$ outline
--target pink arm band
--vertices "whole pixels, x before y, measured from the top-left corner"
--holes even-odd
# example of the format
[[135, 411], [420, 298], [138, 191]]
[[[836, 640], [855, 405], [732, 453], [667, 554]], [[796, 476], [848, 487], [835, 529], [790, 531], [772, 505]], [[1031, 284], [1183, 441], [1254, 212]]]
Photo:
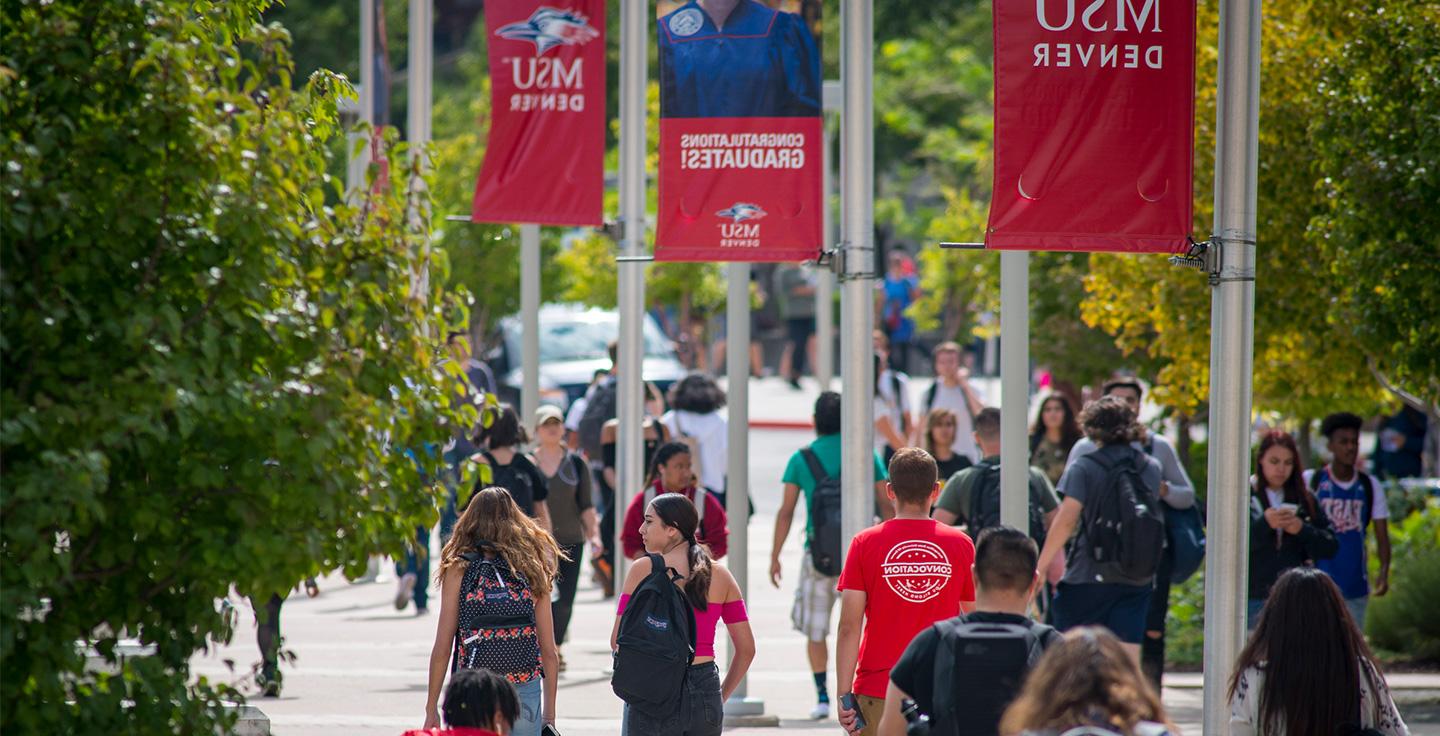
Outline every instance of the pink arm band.
[[721, 618], [727, 624], [733, 624], [748, 621], [748, 617], [745, 604], [743, 600], [736, 600], [724, 603], [721, 608]]
[[617, 611], [617, 616], [623, 614], [631, 597], [631, 594], [621, 594], [618, 604]]

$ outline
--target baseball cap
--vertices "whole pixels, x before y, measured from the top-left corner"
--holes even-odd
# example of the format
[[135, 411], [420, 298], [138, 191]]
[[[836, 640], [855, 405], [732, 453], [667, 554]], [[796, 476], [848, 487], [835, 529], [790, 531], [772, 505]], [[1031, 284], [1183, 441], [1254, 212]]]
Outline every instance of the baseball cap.
[[558, 407], [549, 404], [545, 404], [540, 406], [536, 413], [534, 425], [537, 429], [548, 421], [552, 420], [564, 422], [564, 416]]

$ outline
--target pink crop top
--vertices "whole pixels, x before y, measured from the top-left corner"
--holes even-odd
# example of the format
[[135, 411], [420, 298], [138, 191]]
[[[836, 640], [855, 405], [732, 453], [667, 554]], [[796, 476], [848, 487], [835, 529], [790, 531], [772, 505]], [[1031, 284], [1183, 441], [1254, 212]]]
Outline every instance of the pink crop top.
[[[734, 600], [722, 604], [710, 603], [705, 611], [694, 610], [696, 625], [696, 657], [715, 657], [714, 645], [718, 620], [723, 620], [727, 625], [747, 621], [748, 617], [744, 600]], [[621, 594], [616, 615], [623, 615], [630, 598], [630, 594]]]

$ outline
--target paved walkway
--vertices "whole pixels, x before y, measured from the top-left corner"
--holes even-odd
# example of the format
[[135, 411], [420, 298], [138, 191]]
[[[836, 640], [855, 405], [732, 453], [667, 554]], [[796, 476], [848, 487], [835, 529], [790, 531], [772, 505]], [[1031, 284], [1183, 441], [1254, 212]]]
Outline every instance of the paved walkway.
[[[394, 583], [355, 584], [333, 577], [320, 581], [321, 596], [312, 600], [297, 592], [286, 603], [281, 619], [286, 648], [295, 654], [295, 663], [282, 666], [286, 684], [282, 698], [252, 700], [272, 719], [273, 733], [285, 736], [335, 734], [391, 736], [422, 724], [428, 656], [433, 642], [438, 599], [428, 617], [416, 617], [410, 609], [398, 613], [393, 606]], [[800, 554], [798, 522], [783, 556], [787, 581], [780, 591], [768, 585], [768, 554], [782, 466], [791, 451], [812, 436], [809, 432], [756, 430], [752, 437], [752, 478], [757, 515], [750, 524], [752, 547], [748, 604], [760, 651], [749, 678], [749, 693], [764, 699], [766, 712], [778, 716], [785, 733], [836, 736], [841, 733], [834, 720], [816, 723], [805, 719], [815, 699], [802, 637], [790, 629], [789, 612]], [[583, 580], [566, 655], [569, 667], [560, 681], [559, 728], [567, 736], [615, 736], [619, 732], [620, 704], [611, 692], [606, 669], [610, 663], [608, 639], [613, 619], [613, 601], [602, 601], [598, 590]], [[244, 672], [259, 658], [248, 603], [241, 603], [241, 624], [232, 645], [193, 658], [195, 673], [228, 682], [237, 678], [224, 661], [231, 660]], [[1202, 696], [1196, 675], [1168, 676], [1164, 700], [1185, 734], [1198, 734]], [[1394, 683], [1410, 687], [1406, 692], [1440, 702], [1440, 676], [1401, 676]], [[1406, 715], [1432, 725], [1411, 724], [1416, 734], [1440, 735], [1440, 707], [1406, 708]], [[775, 734], [775, 728], [735, 728], [733, 734]], [[756, 409], [771, 400], [758, 401], [765, 387], [754, 392]], [[766, 381], [785, 393], [793, 390], [778, 381]], [[795, 402], [814, 395], [813, 391], [796, 392]]]

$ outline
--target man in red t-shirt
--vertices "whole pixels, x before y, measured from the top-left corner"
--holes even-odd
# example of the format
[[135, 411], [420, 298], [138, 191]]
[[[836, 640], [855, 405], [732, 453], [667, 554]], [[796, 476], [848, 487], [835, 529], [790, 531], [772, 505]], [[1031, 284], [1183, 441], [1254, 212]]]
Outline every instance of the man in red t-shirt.
[[853, 539], [838, 584], [842, 596], [837, 646], [837, 690], [843, 696], [853, 693], [866, 728], [854, 731], [856, 711], [840, 706], [839, 721], [847, 731], [874, 736], [883, 711], [890, 670], [914, 637], [934, 623], [974, 609], [975, 593], [971, 569], [974, 559], [974, 546], [967, 534], [929, 518], [929, 512], [940, 490], [935, 460], [922, 449], [910, 447], [899, 450], [890, 461], [887, 493], [895, 506], [895, 518], [861, 532]]

